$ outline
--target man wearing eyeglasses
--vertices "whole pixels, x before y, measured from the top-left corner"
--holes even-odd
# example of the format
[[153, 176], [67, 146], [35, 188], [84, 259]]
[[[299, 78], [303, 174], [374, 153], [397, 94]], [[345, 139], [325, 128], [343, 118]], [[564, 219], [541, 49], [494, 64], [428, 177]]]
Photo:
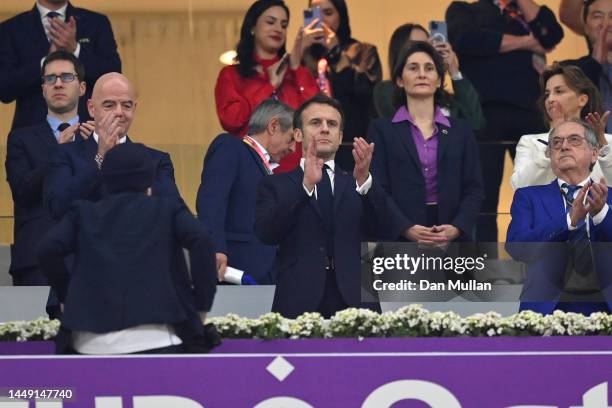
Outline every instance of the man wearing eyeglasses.
[[93, 122], [80, 124], [77, 111], [79, 99], [84, 95], [86, 88], [84, 80], [85, 72], [82, 62], [71, 53], [61, 50], [52, 53], [46, 58], [40, 72], [42, 76], [42, 92], [47, 108], [47, 117], [35, 125], [12, 131], [8, 136], [7, 145], [6, 171], [14, 202], [14, 244], [11, 249], [11, 264], [9, 270], [15, 286], [28, 286], [47, 285], [47, 280], [41, 273], [35, 255], [35, 250], [40, 239], [53, 223], [49, 213], [43, 208], [43, 180], [49, 171], [49, 164], [59, 145], [70, 142], [93, 131]]
[[[45, 56], [54, 51], [61, 49], [71, 53], [82, 61], [88, 75], [79, 79], [91, 85], [103, 74], [121, 70], [121, 63], [110, 23], [106, 16], [84, 9], [73, 7], [68, 0], [37, 0], [35, 6], [29, 10], [0, 23], [0, 100], [5, 103], [16, 101], [15, 112], [11, 129], [36, 124], [45, 119], [46, 109], [45, 102], [39, 86], [39, 72]], [[91, 91], [86, 90], [86, 96], [79, 105], [79, 114], [82, 120], [90, 119], [85, 102], [91, 97]]]
[[547, 154], [550, 158], [552, 171], [557, 177], [551, 184], [521, 188], [516, 191], [511, 208], [512, 219], [508, 231], [506, 247], [514, 259], [527, 264], [527, 274], [521, 297], [521, 310], [529, 309], [545, 314], [552, 313], [555, 309], [588, 315], [597, 311], [609, 312], [612, 304], [612, 289], [610, 247], [607, 243], [612, 241], [612, 213], [609, 206], [612, 202], [604, 179], [593, 180], [589, 177], [598, 157], [598, 143], [596, 134], [591, 125], [580, 119], [572, 119], [554, 128], [549, 135]]

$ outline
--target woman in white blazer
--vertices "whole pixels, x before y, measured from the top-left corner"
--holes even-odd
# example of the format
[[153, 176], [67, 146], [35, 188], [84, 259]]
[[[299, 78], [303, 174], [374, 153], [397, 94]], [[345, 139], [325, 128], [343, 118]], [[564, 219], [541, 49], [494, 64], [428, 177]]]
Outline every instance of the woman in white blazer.
[[[562, 65], [555, 63], [552, 67], [548, 67], [542, 74], [540, 80], [543, 93], [539, 101], [539, 105], [550, 124], [551, 129], [571, 118], [582, 118], [589, 121], [599, 129], [598, 134], [600, 146], [599, 158], [592, 171], [592, 180], [599, 180], [604, 176], [609, 186], [612, 181], [612, 155], [609, 143], [612, 143], [612, 135], [604, 134], [605, 124], [608, 114], [602, 114], [603, 108], [601, 96], [597, 88], [580, 69], [574, 66]], [[555, 177], [550, 166], [550, 159], [545, 156], [548, 138], [548, 133], [525, 135], [521, 137], [517, 146], [511, 183], [513, 189], [534, 185], [549, 184]]]

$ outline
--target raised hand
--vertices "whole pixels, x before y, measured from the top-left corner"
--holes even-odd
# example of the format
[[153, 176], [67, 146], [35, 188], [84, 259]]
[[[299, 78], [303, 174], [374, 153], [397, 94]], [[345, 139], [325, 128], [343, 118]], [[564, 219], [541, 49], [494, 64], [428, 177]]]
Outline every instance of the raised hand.
[[304, 168], [304, 173], [303, 184], [309, 192], [313, 191], [314, 187], [318, 184], [322, 177], [322, 170], [324, 163], [323, 159], [318, 158], [316, 154], [317, 150], [316, 141], [313, 136], [308, 142], [308, 145], [305, 157]]
[[372, 143], [368, 144], [365, 139], [360, 137], [355, 139], [354, 137], [352, 154], [355, 161], [355, 165], [353, 175], [359, 186], [363, 185], [369, 177], [369, 170], [375, 145]]
[[79, 126], [78, 122], [77, 124], [68, 127], [61, 132], [60, 131], [59, 140], [59, 144], [62, 144], [71, 142], [74, 140], [75, 134]]
[[448, 71], [451, 76], [456, 75], [459, 71], [459, 62], [457, 56], [448, 42], [439, 42], [435, 44], [434, 43], [434, 47], [443, 58], [447, 67]]
[[274, 64], [268, 67], [267, 71], [269, 80], [274, 89], [278, 89], [278, 88], [282, 83], [288, 66], [285, 62], [283, 58], [282, 58]]
[[608, 51], [607, 44], [608, 26], [598, 27], [596, 33], [595, 39], [592, 45], [592, 51], [591, 55], [593, 59], [594, 59], [602, 65], [606, 62]]
[[83, 139], [87, 139], [94, 133], [95, 129], [95, 122], [90, 120], [91, 121], [84, 122], [79, 125], [79, 130], [80, 134]]
[[586, 183], [579, 191], [578, 195], [575, 197], [569, 214], [571, 223], [574, 227], [578, 225], [580, 221], [584, 219], [589, 211], [590, 202], [589, 202], [588, 198], [585, 205], [585, 196], [591, 186], [591, 183]]
[[72, 15], [66, 23], [59, 18], [54, 18], [50, 19], [49, 32], [49, 36], [53, 45], [55, 45], [56, 49], [63, 49], [72, 53], [76, 50], [78, 44], [76, 36], [77, 29], [75, 17]]
[[339, 45], [339, 42], [336, 34], [329, 26], [322, 22], [321, 26], [322, 26], [325, 35], [324, 40], [324, 44], [327, 49], [330, 50]]
[[96, 122], [95, 130], [98, 136], [98, 154], [104, 156], [108, 151], [114, 147], [121, 136], [121, 128], [119, 124], [121, 118], [111, 111], [98, 122]]
[[605, 137], [605, 132], [610, 111], [606, 111], [603, 115], [600, 115], [599, 112], [594, 112], [588, 113], [586, 117], [586, 121], [590, 123], [595, 130], [598, 140], [598, 141], [600, 147], [607, 144]]
[[605, 179], [602, 177], [599, 183], [595, 182], [592, 183], [587, 197], [589, 214], [593, 217], [599, 213], [607, 203], [608, 190]]

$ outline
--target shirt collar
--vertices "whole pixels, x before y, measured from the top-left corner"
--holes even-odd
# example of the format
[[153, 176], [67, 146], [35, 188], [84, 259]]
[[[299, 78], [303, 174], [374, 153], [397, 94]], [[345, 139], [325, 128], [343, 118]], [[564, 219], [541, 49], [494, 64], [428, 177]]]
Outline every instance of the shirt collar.
[[48, 114], [46, 118], [47, 121], [53, 131], [56, 132], [59, 125], [65, 122], [72, 126], [73, 125], [77, 124], [79, 121], [79, 116], [77, 115], [67, 121], [60, 120], [60, 119], [54, 116]]
[[[121, 144], [126, 142], [127, 136], [124, 136], [118, 140], [118, 144]], [[95, 130], [92, 136], [94, 139], [97, 144], [98, 142], [98, 136]]]
[[[559, 188], [563, 190], [562, 185], [564, 184], [571, 185], [571, 183], [567, 182], [560, 178], [557, 178], [557, 183], [558, 181]], [[588, 177], [580, 183], [577, 185], [583, 186], [591, 180], [590, 176]]]
[[[396, 112], [392, 119], [393, 124], [398, 122], [407, 121], [414, 125], [414, 119], [409, 111], [405, 105], [402, 105]], [[450, 122], [446, 116], [443, 113], [440, 107], [436, 106], [434, 112], [434, 122], [445, 126], [450, 128], [451, 126]]]
[[46, 17], [46, 16], [49, 12], [53, 11], [59, 14], [64, 21], [65, 21], [66, 17], [66, 12], [68, 3], [56, 10], [52, 10], [47, 8], [43, 6], [37, 1], [36, 6], [42, 18]]
[[271, 161], [271, 157], [267, 150], [261, 143], [259, 143], [257, 139], [251, 136], [247, 135], [248, 136], [250, 140], [252, 140], [261, 151], [264, 155], [266, 159], [269, 163], [273, 163]]
[[[335, 163], [334, 159], [333, 159], [326, 161], [324, 164], [328, 166], [332, 172], [333, 173], [335, 173]], [[300, 167], [301, 167], [303, 171], [304, 169], [305, 158], [301, 158], [300, 161]]]

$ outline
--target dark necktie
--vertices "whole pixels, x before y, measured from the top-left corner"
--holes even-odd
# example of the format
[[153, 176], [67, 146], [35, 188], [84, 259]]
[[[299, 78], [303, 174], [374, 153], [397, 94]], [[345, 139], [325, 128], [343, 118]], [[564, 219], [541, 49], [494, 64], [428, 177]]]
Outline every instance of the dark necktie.
[[[576, 225], [576, 229], [569, 232], [569, 236], [568, 240], [572, 254], [572, 256], [574, 263], [574, 270], [579, 274], [584, 276], [590, 272], [593, 268], [593, 262], [590, 241], [587, 230], [587, 226], [585, 220], [583, 219]], [[582, 188], [582, 186], [576, 185], [570, 185], [562, 183], [563, 194], [567, 204], [566, 207], [566, 214], [569, 214], [573, 206], [575, 193]]]
[[61, 132], [62, 132], [69, 127], [70, 127], [70, 124], [65, 122], [63, 123], [61, 123], [57, 128], [58, 131]]
[[317, 185], [317, 201], [324, 221], [326, 226], [327, 236], [327, 243], [326, 248], [328, 257], [333, 257], [334, 249], [334, 207], [332, 187], [328, 172], [329, 166], [325, 164], [322, 169], [322, 176], [321, 180]]
[[45, 15], [49, 19], [55, 18], [61, 16], [60, 14], [54, 11], [51, 11]]

